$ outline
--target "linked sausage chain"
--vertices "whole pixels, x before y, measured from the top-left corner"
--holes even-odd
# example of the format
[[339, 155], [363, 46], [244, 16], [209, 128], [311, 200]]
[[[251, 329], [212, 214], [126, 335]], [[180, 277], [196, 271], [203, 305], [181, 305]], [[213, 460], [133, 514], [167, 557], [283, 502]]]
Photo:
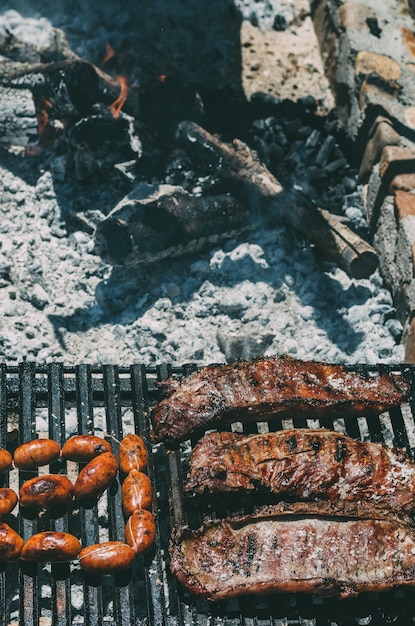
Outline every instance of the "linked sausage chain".
[[153, 494], [151, 482], [145, 471], [148, 461], [148, 453], [143, 439], [138, 434], [128, 434], [120, 441], [118, 458], [113, 454], [111, 444], [103, 438], [92, 435], [76, 435], [68, 439], [62, 447], [53, 439], [37, 439], [21, 444], [12, 455], [7, 449], [0, 449], [0, 473], [4, 473], [14, 468], [21, 470], [33, 470], [52, 463], [60, 458], [86, 464], [80, 471], [74, 484], [64, 475], [56, 474], [40, 475], [23, 482], [18, 496], [13, 489], [6, 487], [0, 488], [0, 520], [5, 519], [14, 509], [18, 502], [22, 508], [39, 509], [67, 503], [73, 500], [80, 502], [97, 498], [107, 489], [119, 471], [122, 482], [121, 493], [123, 510], [126, 518], [125, 531], [125, 542], [111, 541], [82, 547], [77, 537], [67, 532], [46, 531], [35, 534], [25, 542], [15, 530], [5, 522], [0, 522], [0, 564], [18, 559], [34, 562], [65, 562], [78, 558], [83, 571], [99, 575], [110, 574], [130, 568], [137, 554], [143, 554], [151, 548], [156, 534], [155, 520], [151, 511]]

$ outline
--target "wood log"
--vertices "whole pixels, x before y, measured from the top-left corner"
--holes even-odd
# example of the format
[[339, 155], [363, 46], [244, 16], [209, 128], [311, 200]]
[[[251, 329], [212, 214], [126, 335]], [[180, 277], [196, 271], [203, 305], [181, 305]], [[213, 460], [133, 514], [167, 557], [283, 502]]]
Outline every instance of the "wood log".
[[[51, 104], [49, 115], [55, 118], [67, 115], [86, 115], [91, 113], [93, 105], [99, 103], [109, 106], [117, 100], [121, 93], [121, 85], [119, 81], [91, 63], [78, 58], [73, 58], [51, 63], [23, 63], [4, 61], [0, 63], [0, 86], [18, 89], [30, 89], [36, 101], [48, 100]], [[138, 108], [138, 96], [136, 88], [130, 88], [127, 92], [123, 110], [127, 114], [136, 115]]]
[[228, 194], [200, 197], [194, 196], [180, 187], [169, 185], [149, 185], [142, 183], [120, 201], [106, 218], [96, 227], [94, 252], [113, 265], [133, 266], [139, 264], [151, 263], [195, 253], [221, 243], [251, 228], [249, 212], [247, 207]]
[[216, 174], [227, 184], [232, 195], [242, 202], [249, 203], [253, 210], [261, 213], [269, 227], [283, 221], [290, 226], [302, 237], [311, 243], [323, 257], [336, 263], [353, 278], [367, 278], [378, 268], [378, 257], [373, 247], [334, 215], [316, 206], [300, 192], [294, 189], [284, 189], [279, 182], [246, 144], [235, 139], [230, 147], [193, 122], [184, 121], [179, 124], [176, 135], [179, 142], [193, 158], [215, 169]]

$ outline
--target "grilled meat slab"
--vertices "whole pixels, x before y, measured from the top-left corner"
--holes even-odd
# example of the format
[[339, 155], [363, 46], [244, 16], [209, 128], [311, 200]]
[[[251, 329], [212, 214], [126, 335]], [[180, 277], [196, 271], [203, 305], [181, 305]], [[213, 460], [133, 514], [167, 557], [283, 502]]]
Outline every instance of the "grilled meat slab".
[[153, 426], [152, 437], [155, 442], [162, 441], [167, 444], [187, 439], [192, 434], [212, 427], [220, 421], [240, 421], [268, 419], [272, 415], [291, 417], [303, 414], [309, 417], [360, 415], [378, 414], [405, 401], [410, 395], [410, 385], [404, 376], [384, 373], [373, 377], [349, 371], [345, 366], [298, 360], [287, 356], [258, 358], [252, 361], [241, 361], [230, 365], [208, 366], [182, 379], [173, 377], [157, 384], [165, 396], [152, 410], [151, 417]]
[[262, 434], [248, 435], [226, 432], [213, 432], [205, 434], [194, 447], [190, 459], [188, 479], [185, 485], [186, 491], [197, 494], [225, 492], [249, 491], [261, 488], [275, 494], [292, 496], [302, 500], [314, 499], [356, 501], [365, 500], [386, 508], [400, 511], [415, 512], [415, 463], [401, 450], [386, 447], [376, 443], [362, 442], [334, 431], [323, 429], [292, 429]]
[[252, 516], [232, 518], [206, 524], [197, 530], [183, 529], [173, 534], [170, 550], [172, 571], [186, 589], [199, 596], [215, 600], [253, 593], [282, 592], [305, 592], [346, 597], [369, 591], [381, 591], [404, 585], [415, 585], [415, 529], [395, 520], [380, 516], [353, 518], [349, 510], [348, 517], [324, 514], [320, 503], [309, 503], [307, 509], [302, 502], [290, 506], [264, 508]]

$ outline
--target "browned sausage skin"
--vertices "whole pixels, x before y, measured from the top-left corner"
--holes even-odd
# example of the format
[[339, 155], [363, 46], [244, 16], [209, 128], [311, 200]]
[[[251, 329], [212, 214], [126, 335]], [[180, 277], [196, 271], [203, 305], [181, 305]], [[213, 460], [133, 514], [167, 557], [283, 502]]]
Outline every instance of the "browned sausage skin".
[[0, 449], [0, 474], [9, 471], [13, 466], [13, 459], [12, 455], [8, 450], [4, 449]]
[[118, 469], [118, 460], [112, 452], [105, 452], [91, 460], [80, 472], [74, 486], [74, 495], [76, 499], [90, 499], [98, 497], [110, 484], [115, 477]]
[[72, 500], [74, 486], [71, 481], [64, 475], [52, 474], [38, 476], [24, 482], [20, 489], [19, 493], [21, 506], [26, 507], [40, 508], [54, 506], [60, 504], [66, 504]]
[[23, 560], [33, 562], [65, 562], [75, 559], [79, 554], [81, 550], [81, 544], [77, 537], [69, 533], [56, 531], [44, 531], [31, 536], [24, 544], [19, 557]]
[[82, 549], [79, 555], [80, 564], [83, 570], [89, 573], [100, 575], [111, 574], [119, 572], [128, 569], [132, 564], [137, 553], [127, 544], [119, 541], [109, 541], [104, 543], [90, 545]]
[[20, 555], [24, 542], [21, 536], [6, 523], [0, 523], [0, 563], [16, 560]]
[[51, 439], [34, 439], [34, 440], [21, 444], [14, 452], [13, 458], [14, 466], [19, 469], [24, 470], [30, 470], [45, 465], [49, 464], [60, 458], [61, 448], [59, 443]]
[[10, 488], [4, 487], [0, 489], [0, 519], [8, 515], [15, 507], [18, 501], [18, 497], [14, 490]]
[[119, 445], [119, 461], [120, 469], [123, 474], [127, 474], [132, 470], [143, 470], [146, 466], [148, 462], [148, 453], [143, 439], [137, 434], [132, 433], [125, 436], [121, 441]]
[[106, 439], [93, 435], [74, 435], [66, 441], [62, 448], [61, 454], [63, 459], [79, 462], [88, 462], [97, 456], [105, 452], [112, 452], [111, 445]]
[[147, 475], [137, 470], [131, 470], [123, 481], [121, 491], [123, 509], [126, 516], [130, 516], [135, 510], [147, 509], [151, 508], [153, 496], [151, 481]]
[[143, 554], [149, 550], [153, 544], [156, 533], [156, 527], [154, 517], [150, 511], [144, 509], [139, 511], [134, 511], [127, 521], [125, 528], [125, 538], [127, 543], [134, 549], [137, 554]]

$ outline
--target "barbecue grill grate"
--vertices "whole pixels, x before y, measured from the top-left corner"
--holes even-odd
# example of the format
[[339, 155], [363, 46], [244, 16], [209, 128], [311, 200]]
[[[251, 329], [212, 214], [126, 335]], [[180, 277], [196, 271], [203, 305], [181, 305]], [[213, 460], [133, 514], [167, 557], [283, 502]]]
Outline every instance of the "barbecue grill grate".
[[[251, 503], [243, 498], [222, 502], [215, 506], [208, 503], [198, 508], [183, 496], [182, 479], [193, 442], [185, 442], [176, 450], [165, 451], [162, 445], [152, 447], [148, 469], [155, 488], [154, 512], [158, 520], [158, 530], [154, 550], [144, 557], [137, 557], [131, 572], [99, 578], [83, 575], [77, 563], [45, 565], [11, 563], [0, 570], [0, 625], [19, 624], [65, 625], [72, 624], [160, 625], [175, 626], [337, 626], [396, 624], [402, 626], [415, 622], [415, 590], [399, 590], [378, 594], [364, 594], [357, 599], [337, 600], [299, 594], [280, 594], [214, 603], [193, 599], [178, 586], [168, 567], [168, 544], [170, 523], [198, 525], [204, 518], [247, 510]], [[129, 432], [137, 432], [143, 436], [149, 448], [149, 409], [158, 399], [155, 382], [174, 373], [188, 374], [194, 367], [173, 368], [167, 365], [151, 368], [135, 364], [128, 368], [109, 365], [100, 368], [87, 365], [69, 367], [55, 362], [42, 368], [26, 361], [18, 366], [0, 365], [0, 446], [11, 450], [20, 443], [41, 436], [51, 437], [61, 443], [75, 433], [93, 433], [110, 438], [117, 453], [117, 441]], [[25, 539], [40, 530], [53, 529], [67, 531], [80, 537], [83, 545], [111, 539], [123, 540], [125, 520], [122, 513], [119, 481], [115, 482], [94, 507], [65, 511], [50, 511], [33, 518], [14, 513], [17, 529]], [[415, 457], [415, 407], [412, 402], [375, 418], [349, 418], [345, 420], [278, 419], [262, 424], [231, 424], [229, 428], [245, 432], [296, 427], [328, 427], [343, 431], [356, 438], [405, 447]], [[407, 371], [414, 385], [415, 369], [410, 366], [382, 366], [353, 366], [370, 376], [382, 371]], [[28, 477], [26, 473], [14, 471], [0, 477], [2, 486], [18, 487]], [[69, 473], [77, 471], [77, 465], [58, 461], [45, 471]]]

